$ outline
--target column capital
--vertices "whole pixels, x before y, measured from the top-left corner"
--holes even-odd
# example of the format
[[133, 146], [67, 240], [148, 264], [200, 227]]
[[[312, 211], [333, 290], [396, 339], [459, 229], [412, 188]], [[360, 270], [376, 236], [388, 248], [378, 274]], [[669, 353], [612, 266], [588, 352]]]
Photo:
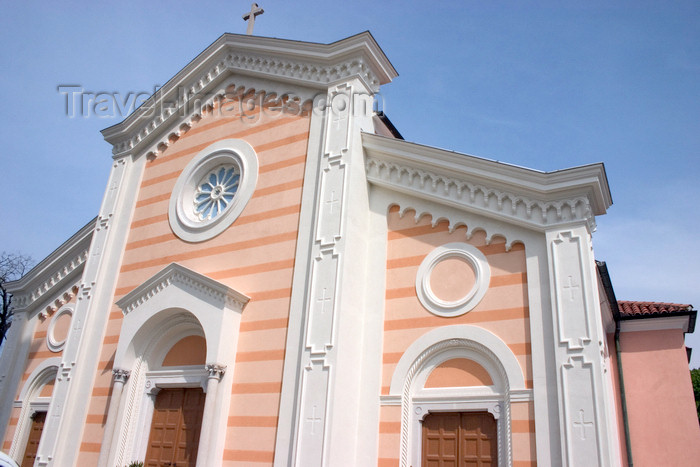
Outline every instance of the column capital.
[[128, 370], [120, 369], [116, 368], [112, 370], [113, 378], [115, 382], [119, 382], [123, 384], [126, 382], [130, 375], [130, 371]]
[[221, 380], [221, 379], [225, 373], [226, 369], [226, 365], [214, 364], [205, 364], [205, 368], [207, 372], [207, 377], [210, 379], [214, 379]]

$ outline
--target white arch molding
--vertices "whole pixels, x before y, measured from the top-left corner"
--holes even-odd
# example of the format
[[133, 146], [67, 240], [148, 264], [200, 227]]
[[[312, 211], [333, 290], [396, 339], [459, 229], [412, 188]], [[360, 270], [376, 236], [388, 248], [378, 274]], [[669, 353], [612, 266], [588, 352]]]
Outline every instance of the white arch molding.
[[[431, 330], [412, 343], [401, 358], [393, 374], [390, 389], [390, 395], [400, 399], [402, 409], [400, 466], [421, 465], [421, 422], [429, 412], [488, 411], [495, 417], [498, 428], [498, 442], [499, 466], [511, 465], [512, 447], [510, 432], [510, 405], [514, 395], [517, 399], [530, 398], [530, 391], [526, 389], [522, 370], [515, 356], [504, 342], [494, 334], [480, 327], [469, 325], [453, 325]], [[493, 386], [462, 388], [424, 388], [425, 382], [431, 371], [443, 362], [456, 358], [471, 359], [485, 368], [493, 382]]]
[[[241, 313], [249, 298], [225, 285], [177, 264], [172, 263], [117, 302], [125, 315], [115, 356], [114, 369], [130, 375], [120, 396], [109, 403], [118, 405], [113, 416], [109, 416], [105, 433], [114, 433], [113, 438], [104, 440], [99, 465], [122, 465], [141, 460], [145, 456], [156, 394], [161, 388], [202, 387], [206, 395], [197, 466], [206, 466], [208, 455], [219, 459], [223, 451], [235, 356]], [[193, 335], [203, 336], [206, 341], [206, 364], [177, 367], [163, 367], [162, 362], [170, 348], [181, 339]]]
[[8, 454], [20, 464], [25, 451], [31, 425], [31, 418], [35, 412], [48, 412], [51, 400], [51, 397], [40, 397], [41, 389], [56, 378], [57, 372], [61, 361], [61, 357], [53, 357], [43, 361], [34, 369], [21, 389], [18, 400], [14, 402], [14, 407], [21, 407], [20, 413], [10, 449]]

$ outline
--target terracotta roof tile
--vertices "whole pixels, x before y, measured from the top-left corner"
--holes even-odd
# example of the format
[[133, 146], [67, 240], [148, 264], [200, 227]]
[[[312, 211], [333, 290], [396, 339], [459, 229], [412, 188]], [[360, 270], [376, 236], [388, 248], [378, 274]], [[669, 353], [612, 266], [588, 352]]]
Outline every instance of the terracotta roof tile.
[[621, 301], [617, 301], [620, 313], [622, 317], [628, 317], [646, 315], [667, 315], [682, 312], [692, 311], [693, 307], [688, 304], [681, 304], [657, 302], [629, 301]]

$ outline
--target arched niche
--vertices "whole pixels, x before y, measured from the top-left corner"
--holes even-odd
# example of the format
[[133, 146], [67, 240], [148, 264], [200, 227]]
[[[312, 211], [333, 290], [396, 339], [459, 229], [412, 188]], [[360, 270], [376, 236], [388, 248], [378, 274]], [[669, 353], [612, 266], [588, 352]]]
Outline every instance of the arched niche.
[[[430, 413], [441, 412], [478, 412], [489, 411], [497, 422], [499, 466], [511, 465], [510, 410], [511, 392], [526, 389], [522, 370], [515, 356], [498, 336], [480, 327], [469, 325], [453, 325], [431, 330], [414, 341], [403, 354], [393, 373], [389, 395], [400, 397], [402, 414], [401, 427], [401, 449], [400, 466], [420, 465], [421, 453], [421, 428], [423, 419]], [[492, 383], [488, 385], [425, 387], [432, 373], [447, 362], [465, 360], [473, 363], [472, 369], [479, 369], [481, 380]]]
[[[225, 433], [226, 421], [235, 361], [235, 355], [242, 311], [249, 300], [247, 296], [203, 275], [173, 262], [117, 302], [125, 315], [123, 321], [114, 361], [115, 374], [128, 375], [126, 382], [118, 400], [109, 402], [120, 408], [108, 421], [103, 449], [110, 451], [101, 455], [101, 462], [106, 459], [106, 465], [121, 465], [136, 459], [144, 459], [156, 395], [163, 388], [201, 387], [207, 394], [199, 450], [208, 453], [218, 448], [218, 434]], [[194, 364], [162, 365], [172, 348], [189, 339], [204, 343], [204, 361]], [[213, 404], [217, 404], [218, 411], [212, 411]], [[212, 385], [211, 381], [215, 376], [217, 383]], [[217, 433], [212, 438], [208, 433]]]

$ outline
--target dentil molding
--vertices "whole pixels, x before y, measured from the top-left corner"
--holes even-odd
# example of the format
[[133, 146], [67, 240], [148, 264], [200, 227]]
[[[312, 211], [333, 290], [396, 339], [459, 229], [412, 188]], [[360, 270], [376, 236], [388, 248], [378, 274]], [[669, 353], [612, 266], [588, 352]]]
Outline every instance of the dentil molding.
[[249, 300], [247, 296], [228, 287], [223, 284], [175, 263], [172, 263], [161, 271], [125, 296], [116, 303], [122, 310], [125, 316], [134, 311], [154, 296], [173, 286], [180, 286], [196, 293], [208, 296], [235, 309], [242, 310]]

